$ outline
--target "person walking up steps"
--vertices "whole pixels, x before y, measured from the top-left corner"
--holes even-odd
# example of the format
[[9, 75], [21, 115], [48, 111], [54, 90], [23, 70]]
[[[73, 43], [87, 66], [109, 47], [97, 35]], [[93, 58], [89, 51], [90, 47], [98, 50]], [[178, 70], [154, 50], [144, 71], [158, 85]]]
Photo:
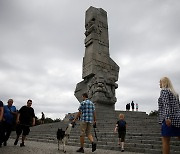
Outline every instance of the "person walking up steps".
[[85, 135], [86, 135], [92, 144], [92, 151], [93, 153], [96, 149], [96, 143], [94, 143], [92, 134], [91, 133], [92, 126], [93, 124], [93, 120], [95, 125], [96, 123], [96, 119], [95, 108], [94, 103], [89, 100], [88, 97], [87, 93], [83, 93], [82, 96], [83, 100], [80, 104], [78, 111], [79, 109], [79, 111], [74, 120], [72, 121], [75, 122], [81, 115], [80, 121], [81, 119], [80, 128], [81, 129], [80, 142], [81, 146], [76, 152], [84, 153], [84, 139]]
[[17, 145], [19, 138], [22, 132], [22, 143], [20, 144], [20, 148], [21, 147], [25, 146], [24, 143], [25, 140], [27, 135], [29, 134], [30, 130], [30, 126], [34, 126], [35, 124], [35, 117], [34, 110], [31, 106], [32, 104], [32, 100], [28, 100], [27, 103], [27, 105], [22, 107], [21, 108], [18, 112], [17, 118], [16, 121], [17, 124], [16, 131], [17, 136], [15, 141], [14, 144], [15, 145]]
[[117, 121], [116, 126], [114, 130], [115, 134], [118, 130], [118, 138], [119, 136], [118, 145], [122, 146], [121, 147], [121, 152], [124, 152], [124, 145], [125, 141], [126, 129], [126, 121], [124, 119], [124, 114], [119, 114], [119, 119], [121, 119]]

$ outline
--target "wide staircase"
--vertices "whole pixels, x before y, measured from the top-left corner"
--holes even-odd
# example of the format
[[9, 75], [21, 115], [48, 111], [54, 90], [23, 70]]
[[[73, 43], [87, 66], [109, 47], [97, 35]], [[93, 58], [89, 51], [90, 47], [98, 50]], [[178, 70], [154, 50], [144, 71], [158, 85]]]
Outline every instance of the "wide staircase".
[[[125, 119], [127, 123], [127, 130], [125, 144], [125, 150], [130, 152], [145, 153], [161, 154], [161, 146], [160, 125], [158, 124], [157, 117], [153, 117], [149, 116], [144, 112], [121, 111], [109, 112], [109, 113], [101, 111], [97, 113], [97, 128], [95, 128], [97, 135], [98, 141], [94, 138], [97, 143], [97, 148], [99, 149], [120, 150], [118, 143], [118, 134], [114, 132], [115, 125], [121, 112], [125, 115]], [[69, 122], [63, 120], [62, 122], [46, 124], [39, 125], [31, 128], [31, 131], [27, 139], [30, 140], [42, 142], [46, 142], [57, 143], [56, 132], [58, 128], [62, 128], [65, 130]], [[79, 129], [79, 122], [77, 122], [75, 126], [72, 130], [69, 138], [68, 145], [75, 146], [80, 146], [79, 139], [80, 130]], [[171, 154], [180, 154], [180, 141], [176, 138], [171, 138]], [[91, 145], [87, 138], [85, 140], [85, 147], [91, 147]], [[14, 131], [11, 136], [13, 138], [16, 136]], [[92, 131], [93, 137], [94, 135], [94, 128]]]

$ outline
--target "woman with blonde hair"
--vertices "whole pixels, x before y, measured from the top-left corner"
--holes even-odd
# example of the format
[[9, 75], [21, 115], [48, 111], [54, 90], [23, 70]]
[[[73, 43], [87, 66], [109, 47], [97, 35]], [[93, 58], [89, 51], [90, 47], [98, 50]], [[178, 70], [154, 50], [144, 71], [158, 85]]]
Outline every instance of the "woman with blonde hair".
[[163, 125], [162, 126], [161, 129], [163, 154], [169, 154], [170, 152], [170, 137], [178, 136], [180, 140], [180, 108], [179, 97], [175, 90], [174, 89], [172, 84], [169, 78], [168, 77], [164, 77], [160, 79], [160, 86], [161, 90], [159, 99], [158, 100], [158, 104], [159, 110], [158, 108], [159, 116], [159, 123]]

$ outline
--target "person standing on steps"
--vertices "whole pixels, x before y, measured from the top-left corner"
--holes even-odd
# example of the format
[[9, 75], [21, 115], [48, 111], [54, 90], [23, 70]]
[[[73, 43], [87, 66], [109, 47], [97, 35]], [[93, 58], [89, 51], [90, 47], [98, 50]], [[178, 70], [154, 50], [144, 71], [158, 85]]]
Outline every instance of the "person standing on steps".
[[131, 103], [132, 111], [134, 111], [134, 105], [135, 105], [133, 101]]
[[161, 90], [160, 92], [160, 96], [158, 100], [158, 106], [159, 118], [159, 122], [161, 125], [162, 144], [162, 148], [163, 154], [170, 154], [170, 138], [174, 136], [178, 137], [180, 140], [180, 107], [179, 96], [174, 89], [172, 84], [169, 78], [168, 77], [164, 77], [160, 79], [160, 86]]
[[45, 116], [43, 112], [41, 112], [42, 116], [41, 117], [41, 124], [44, 124], [45, 118]]
[[96, 122], [96, 116], [94, 103], [89, 100], [88, 97], [87, 93], [83, 93], [82, 96], [83, 100], [80, 104], [79, 108], [78, 109], [79, 111], [76, 116], [74, 120], [72, 121], [75, 122], [80, 116], [80, 122], [81, 120], [80, 127], [81, 132], [80, 139], [80, 144], [81, 146], [76, 152], [84, 153], [84, 141], [85, 135], [86, 135], [92, 144], [92, 151], [93, 153], [96, 149], [96, 143], [94, 143], [93, 137], [91, 133], [92, 125], [93, 127], [93, 121], [95, 126]]
[[16, 121], [17, 124], [16, 131], [17, 136], [16, 139], [14, 143], [14, 145], [17, 145], [19, 138], [22, 132], [22, 143], [20, 143], [20, 147], [26, 146], [24, 145], [24, 141], [25, 141], [27, 135], [29, 134], [30, 130], [30, 126], [34, 126], [35, 124], [35, 117], [34, 110], [31, 106], [32, 104], [32, 100], [28, 100], [27, 103], [27, 105], [20, 108], [20, 111], [19, 109]]
[[127, 104], [126, 105], [126, 111], [130, 111], [130, 103], [129, 103]]
[[136, 103], [136, 111], [138, 111], [138, 103]]

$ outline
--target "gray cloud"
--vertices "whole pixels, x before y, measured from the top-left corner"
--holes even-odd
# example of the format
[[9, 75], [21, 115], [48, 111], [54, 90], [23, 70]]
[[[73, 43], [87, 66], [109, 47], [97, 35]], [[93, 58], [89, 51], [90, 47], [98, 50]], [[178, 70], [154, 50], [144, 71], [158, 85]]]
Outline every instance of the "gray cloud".
[[179, 19], [180, 15], [180, 2], [177, 0], [171, 1], [141, 0], [111, 1], [79, 0], [79, 2], [68, 0], [55, 0], [51, 1], [33, 0], [32, 1], [22, 0], [11, 1], [7, 0], [2, 0], [0, 3], [0, 17], [1, 21], [0, 26], [0, 83], [1, 87], [0, 92], [1, 94], [0, 99], [7, 103], [8, 98], [13, 98], [15, 102], [14, 104], [19, 108], [26, 103], [27, 99], [32, 98], [36, 114], [39, 118], [42, 111], [48, 116], [52, 118], [58, 118], [69, 112], [76, 112], [79, 105], [74, 95], [74, 91], [76, 84], [82, 80], [82, 59], [85, 51], [84, 42], [84, 29], [85, 11], [91, 6], [100, 7], [107, 11], [108, 15], [110, 50], [111, 57], [120, 67], [119, 79], [118, 83], [119, 87], [116, 91], [117, 102], [116, 109], [121, 110], [125, 110], [125, 105], [133, 100], [139, 104], [140, 110], [148, 113], [152, 110], [157, 109], [157, 99], [159, 96], [159, 79], [163, 76], [168, 76], [172, 79], [175, 89], [180, 93], [180, 80], [179, 82], [180, 71], [177, 65], [180, 58], [180, 30], [179, 32], [180, 23]]

